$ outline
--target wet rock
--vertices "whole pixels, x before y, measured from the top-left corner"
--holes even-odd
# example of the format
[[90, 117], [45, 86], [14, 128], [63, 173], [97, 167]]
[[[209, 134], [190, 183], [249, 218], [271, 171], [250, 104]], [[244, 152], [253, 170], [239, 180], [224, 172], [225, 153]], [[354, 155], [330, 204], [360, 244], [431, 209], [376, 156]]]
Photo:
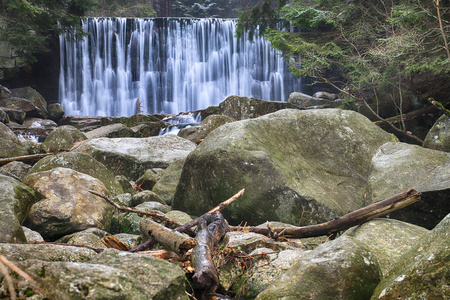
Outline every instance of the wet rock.
[[53, 121], [48, 119], [32, 118], [28, 118], [26, 119], [25, 119], [22, 125], [28, 129], [43, 130], [52, 130], [56, 128], [57, 124]]

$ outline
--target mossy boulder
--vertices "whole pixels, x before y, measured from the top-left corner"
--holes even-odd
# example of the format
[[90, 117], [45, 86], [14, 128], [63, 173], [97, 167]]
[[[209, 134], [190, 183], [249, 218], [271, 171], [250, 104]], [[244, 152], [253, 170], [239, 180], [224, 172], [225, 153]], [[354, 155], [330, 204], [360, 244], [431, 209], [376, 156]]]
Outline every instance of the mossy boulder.
[[85, 133], [85, 136], [90, 139], [104, 137], [112, 138], [125, 137], [134, 137], [134, 131], [120, 123], [116, 124], [113, 124], [100, 127], [93, 130]]
[[111, 219], [115, 208], [101, 198], [89, 192], [94, 191], [101, 194], [106, 194], [107, 190], [103, 183], [99, 180], [91, 176], [75, 171], [71, 169], [58, 167], [50, 170], [30, 174], [24, 179], [24, 183], [29, 186], [45, 198], [32, 205], [26, 224], [28, 228], [38, 231], [45, 239], [55, 239], [71, 233], [94, 227], [108, 231], [111, 224]]
[[368, 248], [360, 242], [354, 239], [347, 237], [342, 237], [335, 240], [322, 244], [315, 249], [304, 254], [301, 260], [294, 264], [289, 270], [272, 282], [269, 287], [255, 298], [259, 300], [268, 299], [290, 299], [294, 300], [309, 299], [368, 299], [378, 284], [381, 278], [381, 274], [378, 263]]
[[0, 141], [1, 139], [0, 148], [0, 158], [4, 158], [20, 156], [27, 155], [28, 153], [27, 146], [26, 148], [12, 130], [2, 123], [0, 123]]
[[38, 172], [47, 171], [59, 167], [68, 168], [91, 176], [100, 180], [108, 190], [108, 195], [113, 196], [124, 193], [122, 187], [111, 172], [102, 164], [89, 155], [89, 154], [77, 152], [66, 152], [48, 156], [42, 159], [33, 166], [29, 172], [29, 174]]
[[399, 260], [402, 255], [406, 252], [429, 231], [422, 227], [392, 219], [375, 219], [361, 225], [353, 227], [345, 232], [343, 236], [350, 236], [360, 241], [366, 245], [378, 260], [381, 270], [385, 276]]
[[11, 89], [11, 95], [12, 97], [23, 98], [28, 100], [32, 103], [38, 108], [40, 116], [45, 119], [46, 118], [48, 114], [47, 107], [47, 103], [43, 96], [38, 92], [36, 90], [29, 86], [26, 87]]
[[429, 149], [414, 145], [403, 143], [386, 143], [380, 147], [374, 156], [371, 163], [370, 174], [367, 185], [367, 205], [387, 198], [412, 188], [421, 193], [421, 201], [390, 214], [390, 217], [431, 229], [439, 223], [450, 211], [450, 153]]
[[97, 254], [94, 250], [86, 248], [62, 245], [44, 244], [6, 244], [0, 244], [0, 253], [2, 254], [10, 260], [17, 261], [31, 260], [54, 261], [62, 261], [85, 262], [95, 257]]
[[51, 131], [44, 141], [43, 143], [48, 149], [56, 151], [63, 150], [69, 150], [73, 147], [76, 142], [82, 141], [88, 138], [79, 130], [72, 126], [68, 125], [60, 126], [55, 129], [56, 130]]
[[185, 160], [186, 159], [181, 159], [175, 161], [168, 166], [165, 170], [158, 181], [154, 184], [152, 191], [159, 195], [166, 203], [171, 204], [173, 201], [177, 186], [180, 179]]
[[173, 202], [173, 208], [195, 215], [200, 215], [245, 188], [245, 194], [223, 212], [228, 221], [232, 223], [247, 222], [253, 226], [268, 221], [280, 221], [291, 224], [304, 225], [320, 223], [362, 207], [364, 203], [362, 197], [372, 157], [383, 143], [397, 139], [376, 126], [365, 117], [355, 112], [336, 109], [310, 110], [306, 111], [286, 109], [254, 119], [244, 120], [226, 124], [212, 131], [206, 138], [186, 159]]
[[182, 129], [178, 132], [178, 136], [188, 139], [198, 144], [213, 130], [222, 125], [236, 121], [232, 118], [227, 116], [219, 115], [210, 115], [203, 120], [198, 126], [188, 127]]
[[449, 282], [450, 276], [450, 213], [432, 230], [426, 234], [407, 252], [400, 258], [398, 263], [393, 268], [382, 280], [374, 292], [371, 299], [402, 299], [406, 296], [411, 299], [447, 299], [450, 294]]
[[48, 108], [48, 118], [56, 122], [60, 121], [63, 116], [64, 116], [65, 112], [61, 104], [57, 103], [53, 103], [53, 104], [48, 105], [47, 110]]
[[23, 229], [21, 225], [25, 219], [33, 203], [38, 200], [37, 196], [33, 190], [19, 181], [11, 177], [2, 175], [0, 173], [0, 243], [23, 243], [27, 242]]

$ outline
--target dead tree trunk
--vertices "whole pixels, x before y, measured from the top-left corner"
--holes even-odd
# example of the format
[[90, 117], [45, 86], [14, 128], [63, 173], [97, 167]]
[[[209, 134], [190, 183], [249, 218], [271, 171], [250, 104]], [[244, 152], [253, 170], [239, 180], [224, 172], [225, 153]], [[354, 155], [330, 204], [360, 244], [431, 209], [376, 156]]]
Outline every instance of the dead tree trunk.
[[198, 243], [193, 252], [191, 257], [192, 265], [195, 269], [195, 273], [193, 277], [194, 288], [198, 291], [201, 299], [207, 299], [207, 295], [216, 291], [220, 285], [219, 278], [219, 274], [212, 260], [212, 257], [217, 247], [219, 242], [229, 229], [229, 226], [219, 211], [206, 215], [201, 219], [198, 225], [198, 232], [196, 237], [198, 241]]
[[[334, 233], [363, 223], [375, 218], [384, 216], [394, 211], [398, 210], [414, 203], [420, 200], [420, 193], [412, 189], [407, 191], [357, 210], [325, 223], [301, 227], [291, 227], [274, 229], [266, 228], [246, 227], [245, 230], [270, 236], [272, 233], [280, 234], [282, 231], [284, 236], [291, 238], [302, 238], [319, 236], [324, 235], [329, 235]], [[242, 230], [243, 228], [239, 226], [232, 226], [231, 230]]]

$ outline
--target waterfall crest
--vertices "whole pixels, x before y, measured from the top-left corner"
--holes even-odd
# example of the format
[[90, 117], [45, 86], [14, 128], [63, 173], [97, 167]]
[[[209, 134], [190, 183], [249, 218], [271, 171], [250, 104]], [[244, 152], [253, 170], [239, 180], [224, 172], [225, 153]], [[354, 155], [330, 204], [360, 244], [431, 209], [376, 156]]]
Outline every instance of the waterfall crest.
[[65, 34], [60, 35], [60, 68], [59, 99], [67, 115], [106, 116], [129, 116], [139, 112], [152, 114], [161, 113], [174, 114], [201, 109], [218, 104], [230, 95], [250, 96], [266, 100], [286, 101], [291, 92], [300, 88], [300, 80], [290, 74], [285, 63], [279, 53], [272, 49], [268, 41], [256, 34], [253, 42], [248, 41], [248, 37], [235, 38], [236, 20], [230, 19], [170, 19], [165, 18], [145, 19], [105, 18], [88, 18], [81, 24], [86, 35], [83, 40], [76, 40]]

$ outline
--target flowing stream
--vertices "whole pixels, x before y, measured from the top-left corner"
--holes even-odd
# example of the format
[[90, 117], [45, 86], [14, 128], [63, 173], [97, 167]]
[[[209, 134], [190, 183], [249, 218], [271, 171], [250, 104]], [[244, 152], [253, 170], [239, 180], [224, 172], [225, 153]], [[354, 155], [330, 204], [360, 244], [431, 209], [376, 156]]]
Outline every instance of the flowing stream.
[[67, 115], [106, 116], [129, 116], [139, 112], [152, 114], [161, 113], [173, 114], [201, 109], [218, 104], [230, 95], [250, 96], [265, 100], [286, 101], [291, 92], [300, 90], [301, 81], [290, 74], [285, 63], [279, 54], [271, 48], [269, 42], [256, 34], [252, 43], [246, 35], [239, 39], [235, 37], [236, 19], [169, 19], [165, 18], [145, 19], [110, 18], [87, 18], [82, 24], [86, 37], [81, 40], [76, 40], [65, 34], [60, 35], [60, 68], [59, 99]]

